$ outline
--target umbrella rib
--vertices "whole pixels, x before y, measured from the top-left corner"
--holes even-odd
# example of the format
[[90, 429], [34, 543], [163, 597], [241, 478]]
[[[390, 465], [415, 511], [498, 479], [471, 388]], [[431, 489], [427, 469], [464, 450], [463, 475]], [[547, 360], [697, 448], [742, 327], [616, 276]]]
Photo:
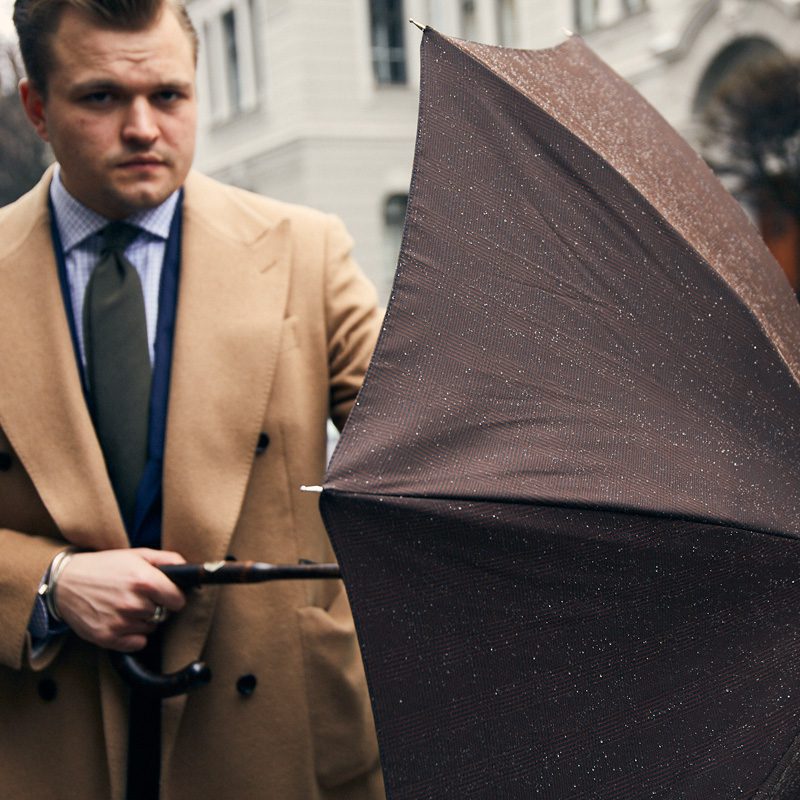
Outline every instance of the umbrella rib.
[[734, 528], [739, 532], [772, 536], [790, 539], [800, 539], [800, 535], [780, 531], [745, 526], [734, 520], [727, 521], [696, 516], [664, 513], [652, 510], [605, 505], [595, 503], [565, 502], [558, 500], [522, 500], [514, 498], [504, 499], [487, 496], [477, 496], [463, 497], [434, 494], [377, 492], [358, 491], [327, 486], [322, 486], [322, 494], [345, 495], [357, 498], [391, 498], [403, 500], [435, 500], [451, 503], [474, 504], [485, 503], [530, 506], [580, 511], [597, 511], [612, 514], [645, 518], [680, 521], [722, 528]]
[[[516, 85], [504, 80], [505, 85], [513, 92], [549, 116], [565, 135], [577, 139], [588, 148], [612, 170], [623, 179], [630, 188], [653, 212], [687, 247], [696, 252], [699, 258], [708, 268], [710, 273], [716, 276], [724, 287], [733, 294], [764, 336], [772, 343], [776, 352], [795, 383], [800, 383], [800, 376], [794, 359], [784, 350], [782, 339], [774, 335], [766, 328], [764, 323], [740, 294], [732, 283], [723, 276], [697, 247], [692, 244], [684, 233], [668, 220], [655, 204], [641, 191], [620, 168], [614, 165], [601, 151], [576, 129], [570, 128], [539, 102], [526, 94]], [[491, 76], [503, 80], [481, 56], [462, 46], [459, 41], [445, 36], [427, 26], [424, 35], [435, 35], [457, 49]], [[572, 42], [584, 42], [580, 36], [574, 36], [551, 50], [556, 51], [562, 48], [570, 47]], [[583, 45], [593, 55], [591, 49]]]

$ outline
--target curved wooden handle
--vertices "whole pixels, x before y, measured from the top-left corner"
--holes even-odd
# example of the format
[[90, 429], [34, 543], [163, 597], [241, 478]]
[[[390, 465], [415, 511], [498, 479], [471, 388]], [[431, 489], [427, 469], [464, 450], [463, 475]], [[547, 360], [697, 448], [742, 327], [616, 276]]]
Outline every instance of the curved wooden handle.
[[[279, 565], [256, 562], [219, 562], [200, 564], [167, 565], [159, 568], [183, 590], [206, 584], [250, 583], [291, 579], [335, 579], [341, 577], [338, 564], [320, 564], [304, 561], [297, 565]], [[183, 694], [208, 684], [213, 676], [210, 669], [203, 661], [193, 661], [185, 667], [172, 673], [162, 674], [145, 667], [134, 655], [111, 651], [110, 656], [112, 664], [126, 683], [133, 688], [165, 698]]]
[[131, 687], [165, 698], [183, 694], [206, 685], [211, 681], [212, 673], [209, 667], [203, 661], [193, 661], [185, 667], [172, 673], [162, 674], [149, 669], [141, 664], [133, 654], [111, 651], [110, 656], [111, 662], [120, 675]]

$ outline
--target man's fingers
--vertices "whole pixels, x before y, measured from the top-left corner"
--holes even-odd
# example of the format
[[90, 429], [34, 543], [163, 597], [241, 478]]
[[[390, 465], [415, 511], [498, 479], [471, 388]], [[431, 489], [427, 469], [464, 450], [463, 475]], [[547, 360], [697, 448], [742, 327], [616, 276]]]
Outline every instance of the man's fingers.
[[[158, 606], [163, 606], [171, 612], [181, 611], [185, 604], [185, 597], [180, 589], [159, 570], [158, 577], [152, 577], [152, 589], [146, 592], [148, 599]], [[148, 548], [137, 548], [131, 551], [138, 555], [151, 565], [155, 567], [185, 563], [185, 559], [178, 552], [156, 550]]]
[[148, 636], [154, 632], [157, 628], [158, 624], [152, 621], [149, 619], [144, 619], [134, 620], [125, 626], [125, 632], [118, 635], [127, 636]]
[[140, 620], [127, 620], [120, 618], [107, 627], [96, 631], [87, 631], [90, 635], [85, 637], [104, 649], [117, 650], [125, 652], [133, 652], [143, 649], [147, 641], [147, 637], [155, 631], [157, 625]]
[[106, 649], [127, 653], [132, 653], [141, 650], [145, 647], [147, 640], [146, 636], [142, 635], [130, 635], [119, 637], [105, 645]]
[[130, 551], [136, 554], [154, 566], [173, 565], [185, 563], [185, 559], [178, 553], [174, 551], [158, 550], [147, 548], [135, 548]]
[[168, 577], [158, 570], [154, 574], [150, 586], [146, 593], [147, 600], [151, 601], [154, 606], [163, 606], [168, 610], [172, 612], [180, 611], [186, 605], [186, 599], [183, 593]]
[[[170, 613], [164, 605], [158, 604], [148, 600], [144, 600], [140, 605], [135, 608], [129, 608], [120, 612], [120, 617], [124, 625], [129, 628], [135, 624], [148, 626], [147, 633], [152, 632], [159, 624], [163, 622], [169, 617]], [[124, 633], [133, 632], [140, 632], [140, 630], [129, 630], [125, 629]]]
[[60, 575], [57, 593], [58, 608], [65, 621], [79, 636], [102, 647], [129, 652], [139, 649], [144, 646], [146, 635], [152, 632], [156, 625], [153, 615], [156, 607], [162, 607], [170, 612], [177, 612], [185, 606], [185, 599], [181, 591], [157, 566], [164, 563], [183, 563], [182, 557], [178, 553], [141, 549], [122, 549], [92, 553], [76, 553]]

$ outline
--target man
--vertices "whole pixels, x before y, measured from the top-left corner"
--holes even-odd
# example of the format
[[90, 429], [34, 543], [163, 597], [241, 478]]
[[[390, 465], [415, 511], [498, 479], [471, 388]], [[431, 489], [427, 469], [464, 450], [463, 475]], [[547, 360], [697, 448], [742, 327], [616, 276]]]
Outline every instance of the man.
[[[24, 107], [39, 135], [51, 144], [58, 163], [29, 194], [0, 212], [0, 386], [0, 797], [94, 800], [207, 798], [304, 800], [381, 798], [381, 781], [367, 695], [346, 597], [338, 581], [292, 582], [203, 590], [185, 598], [156, 566], [237, 558], [289, 562], [333, 558], [312, 496], [299, 493], [300, 484], [319, 480], [324, 464], [326, 418], [342, 425], [362, 379], [379, 323], [373, 292], [348, 255], [350, 241], [334, 218], [245, 193], [190, 172], [194, 145], [196, 40], [181, 0], [16, 0], [15, 18], [28, 77], [19, 86]], [[129, 691], [109, 665], [107, 650], [140, 651], [149, 637], [168, 671], [202, 655], [215, 672], [210, 686], [158, 703]]]

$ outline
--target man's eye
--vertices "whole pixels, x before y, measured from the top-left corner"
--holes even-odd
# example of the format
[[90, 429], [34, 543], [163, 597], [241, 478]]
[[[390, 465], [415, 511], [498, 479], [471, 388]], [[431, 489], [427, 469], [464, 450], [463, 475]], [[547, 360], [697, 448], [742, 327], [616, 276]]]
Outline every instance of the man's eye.
[[180, 99], [181, 95], [178, 91], [172, 90], [162, 90], [156, 94], [156, 101], [163, 104], [169, 104], [174, 103]]
[[109, 92], [105, 91], [99, 91], [93, 92], [87, 94], [82, 97], [83, 102], [90, 105], [106, 105], [111, 103], [113, 99], [113, 95]]

